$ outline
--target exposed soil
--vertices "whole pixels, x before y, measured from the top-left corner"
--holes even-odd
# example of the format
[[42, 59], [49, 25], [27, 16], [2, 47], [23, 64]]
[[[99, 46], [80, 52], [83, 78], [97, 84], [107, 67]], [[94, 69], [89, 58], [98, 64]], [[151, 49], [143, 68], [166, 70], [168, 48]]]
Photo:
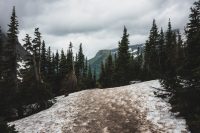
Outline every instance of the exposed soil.
[[[151, 125], [151, 123], [147, 121], [145, 121], [145, 115], [140, 112], [135, 108], [133, 107], [133, 103], [131, 103], [130, 98], [128, 92], [109, 92], [109, 90], [107, 90], [105, 94], [102, 90], [96, 90], [94, 91], [90, 90], [81, 98], [82, 102], [77, 106], [79, 111], [73, 122], [74, 127], [63, 127], [62, 130], [65, 133], [120, 133], [134, 133], [148, 131], [155, 132]], [[111, 95], [107, 93], [117, 93]]]

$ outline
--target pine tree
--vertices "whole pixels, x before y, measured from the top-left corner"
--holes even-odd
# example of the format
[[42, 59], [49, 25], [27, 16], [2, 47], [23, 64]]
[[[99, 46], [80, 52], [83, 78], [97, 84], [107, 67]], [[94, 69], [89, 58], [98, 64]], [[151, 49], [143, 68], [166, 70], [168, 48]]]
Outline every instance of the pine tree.
[[116, 68], [115, 73], [116, 71], [116, 77], [115, 75], [116, 79], [115, 78], [116, 82], [116, 85], [124, 85], [129, 83], [130, 77], [129, 72], [130, 68], [129, 67], [130, 55], [128, 49], [129, 51], [129, 38], [128, 40], [129, 34], [128, 35], [127, 30], [125, 26], [124, 28], [123, 35], [121, 41], [119, 42], [118, 53], [118, 57], [116, 63]]
[[67, 52], [66, 68], [67, 72], [62, 82], [62, 88], [63, 92], [65, 95], [66, 96], [70, 93], [72, 93], [76, 91], [77, 91], [77, 78], [75, 72], [73, 57], [73, 53], [72, 48], [73, 47], [71, 41], [69, 47], [69, 48]]
[[93, 72], [93, 88], [96, 88], [96, 81], [97, 83], [96, 74], [96, 67]]
[[38, 82], [42, 82], [41, 73], [41, 67], [40, 69], [41, 65], [41, 33], [39, 32], [39, 28], [35, 28], [35, 32], [34, 33], [35, 37], [32, 42], [33, 44], [33, 58], [34, 70], [36, 79]]
[[159, 36], [159, 46], [158, 55], [159, 59], [158, 64], [159, 62], [159, 68], [160, 76], [164, 73], [165, 69], [165, 64], [166, 56], [165, 41], [163, 29], [161, 27], [161, 30]]
[[47, 55], [46, 50], [45, 41], [42, 42], [41, 55], [41, 73], [45, 79], [47, 75], [47, 65], [46, 67], [47, 64], [47, 60], [46, 62], [47, 56], [46, 58]]
[[174, 92], [176, 87], [177, 87], [176, 65], [176, 58], [174, 58], [176, 55], [176, 47], [177, 43], [176, 40], [176, 36], [175, 32], [172, 31], [172, 28], [170, 20], [169, 19], [168, 25], [168, 29], [166, 33], [166, 57], [165, 66], [164, 64], [165, 71], [162, 77], [163, 80], [162, 80], [165, 86], [170, 92]]
[[113, 76], [114, 71], [114, 67], [111, 53], [110, 53], [105, 63], [105, 79], [106, 79], [104, 84], [105, 86], [103, 87], [112, 87], [114, 85], [113, 80], [114, 74]]
[[18, 43], [16, 43], [18, 36], [17, 37], [18, 31], [18, 25], [19, 27], [17, 17], [15, 11], [15, 7], [13, 7], [12, 15], [11, 15], [9, 27], [7, 35], [8, 35], [8, 43], [9, 43], [7, 47], [8, 49], [8, 53], [6, 53], [10, 55], [10, 60], [8, 61], [10, 69], [9, 67], [8, 70], [8, 77], [11, 78], [9, 82], [11, 83], [9, 84], [12, 84], [16, 91], [17, 83], [17, 61], [16, 44]]
[[8, 38], [7, 42], [2, 48], [1, 63], [1, 76], [0, 95], [0, 101], [4, 101], [0, 103], [0, 117], [4, 118], [9, 118], [9, 116], [13, 113], [14, 113], [12, 109], [14, 108], [16, 104], [15, 102], [16, 92], [18, 91], [17, 72], [17, 56], [16, 47], [17, 41], [18, 35], [17, 37], [18, 31], [18, 22], [17, 17], [15, 11], [15, 7], [13, 7], [12, 14], [10, 20], [10, 25], [9, 23], [8, 28], [9, 26], [7, 34]]
[[71, 42], [70, 42], [68, 51], [67, 52], [67, 63], [66, 61], [67, 66], [66, 64], [67, 70], [67, 74], [71, 73], [73, 69], [73, 56], [72, 47], [73, 47]]
[[180, 70], [180, 74], [185, 82], [183, 87], [176, 96], [176, 99], [180, 99], [180, 101], [176, 101], [180, 110], [182, 115], [187, 119], [191, 132], [199, 132], [200, 130], [200, 122], [199, 124], [200, 118], [200, 103], [197, 101], [200, 101], [200, 52], [199, 54], [200, 48], [200, 0], [196, 2], [195, 2], [192, 8], [191, 7], [191, 12], [189, 16], [189, 23], [188, 23], [185, 31], [186, 35], [186, 39], [185, 58], [183, 67], [181, 71]]
[[200, 75], [198, 74], [200, 70], [199, 68], [200, 60], [199, 61], [200, 54], [199, 56], [200, 47], [199, 42], [200, 44], [200, 36], [199, 38], [200, 32], [200, 1], [198, 1], [194, 3], [194, 7], [191, 8], [191, 13], [189, 17], [189, 21], [190, 21], [187, 25], [186, 32], [187, 40], [186, 55], [187, 55], [185, 63], [185, 72], [184, 76], [185, 78], [190, 80], [195, 79], [198, 81], [200, 79]]
[[4, 103], [8, 101], [5, 101], [5, 96], [7, 95], [5, 95], [7, 91], [5, 87], [4, 89], [4, 85], [2, 83], [4, 79], [3, 78], [3, 73], [4, 65], [3, 61], [4, 63], [3, 56], [4, 56], [3, 45], [2, 35], [3, 35], [1, 31], [1, 26], [0, 29], [0, 132], [4, 133], [2, 132], [8, 133], [6, 132], [13, 133], [17, 133], [17, 131], [15, 131], [14, 126], [10, 126], [4, 121], [2, 120], [5, 119], [5, 116], [4, 116], [8, 108], [3, 105], [8, 104], [10, 103]]
[[61, 81], [60, 74], [60, 56], [58, 52], [58, 51], [57, 49], [56, 54], [54, 59], [55, 71], [55, 79], [54, 84], [55, 86], [53, 91], [56, 96], [58, 96], [60, 93], [60, 79]]
[[[1, 84], [2, 77], [3, 75], [2, 76], [3, 68], [3, 62], [2, 58], [3, 54], [3, 48], [2, 35], [1, 26], [0, 29], [0, 86], [3, 86]], [[0, 88], [1, 90], [1, 87]]]
[[88, 68], [87, 81], [87, 86], [86, 84], [87, 88], [88, 89], [94, 88], [93, 87], [93, 77], [92, 72], [90, 64]]
[[47, 79], [50, 81], [52, 79], [53, 73], [54, 72], [53, 67], [52, 60], [53, 62], [52, 58], [53, 60], [52, 56], [51, 49], [52, 48], [48, 47], [47, 54], [47, 59], [46, 57], [47, 62], [46, 60], [47, 66], [47, 76], [48, 74]]
[[60, 57], [57, 49], [55, 57], [55, 70], [58, 77], [59, 74], [59, 67]]
[[39, 28], [36, 28], [35, 31], [35, 37], [32, 41], [32, 44], [29, 35], [26, 35], [25, 40], [24, 38], [25, 43], [24, 46], [27, 51], [28, 53], [29, 51], [30, 56], [31, 57], [27, 58], [26, 65], [27, 66], [23, 73], [23, 79], [20, 85], [20, 90], [18, 96], [19, 101], [18, 110], [18, 114], [21, 116], [23, 116], [24, 112], [23, 108], [27, 106], [27, 105], [34, 104], [36, 105], [36, 108], [29, 108], [30, 112], [26, 112], [26, 114], [30, 115], [31, 113], [32, 112], [47, 108], [49, 105], [50, 104], [48, 100], [53, 97], [50, 89], [46, 82], [43, 79], [41, 75], [41, 68], [40, 70], [41, 64], [40, 65], [41, 59], [41, 33], [39, 32]]
[[78, 58], [78, 63], [77, 61], [78, 65], [78, 76], [77, 74], [78, 77], [82, 76], [84, 67], [84, 57], [85, 59], [83, 52], [82, 45], [81, 43], [79, 47]]
[[99, 79], [100, 88], [104, 88], [105, 86], [105, 81], [106, 83], [105, 78], [106, 74], [105, 73], [105, 69], [104, 64], [105, 63], [101, 62], [101, 70], [100, 74]]
[[27, 33], [25, 37], [23, 40], [25, 42], [23, 46], [28, 53], [29, 53], [27, 58], [23, 61], [25, 61], [25, 70], [22, 71], [22, 81], [21, 81], [19, 90], [17, 94], [17, 109], [18, 117], [20, 118], [24, 117], [24, 108], [25, 106], [35, 102], [35, 100], [31, 100], [34, 98], [30, 98], [30, 96], [32, 89], [30, 86], [31, 86], [32, 82], [35, 82], [34, 70], [33, 63], [33, 46], [31, 42], [32, 41], [30, 36]]
[[151, 79], [150, 64], [151, 58], [150, 57], [151, 51], [151, 47], [148, 40], [147, 40], [145, 44], [144, 57], [144, 65], [143, 70], [144, 76], [142, 78], [143, 80], [147, 80]]
[[83, 78], [86, 79], [87, 77], [88, 65], [88, 63], [87, 56], [84, 61], [84, 67], [83, 74]]
[[176, 56], [175, 55], [176, 59], [176, 64], [177, 72], [179, 75], [180, 71], [180, 70], [184, 63], [184, 57], [185, 59], [184, 54], [184, 46], [183, 42], [182, 37], [179, 30], [177, 32], [177, 39], [176, 52], [175, 50]]
[[60, 70], [59, 74], [60, 72], [60, 77], [63, 78], [64, 78], [64, 77], [67, 73], [67, 59], [64, 53], [63, 48], [61, 51], [61, 57], [59, 67], [60, 69], [59, 72]]
[[156, 79], [158, 76], [159, 70], [158, 72], [159, 68], [159, 64], [158, 66], [157, 63], [159, 60], [159, 53], [158, 55], [159, 47], [159, 38], [158, 29], [154, 18], [153, 22], [148, 41], [146, 42], [145, 53], [145, 68], [147, 72], [146, 75], [148, 80], [149, 79]]

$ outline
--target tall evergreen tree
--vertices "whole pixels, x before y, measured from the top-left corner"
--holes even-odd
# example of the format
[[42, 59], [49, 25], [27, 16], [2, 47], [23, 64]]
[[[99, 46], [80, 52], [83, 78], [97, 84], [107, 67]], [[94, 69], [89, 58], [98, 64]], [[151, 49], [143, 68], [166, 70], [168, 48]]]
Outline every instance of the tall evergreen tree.
[[70, 42], [68, 51], [67, 52], [67, 66], [66, 64], [67, 70], [67, 74], [71, 73], [73, 70], [73, 56], [72, 47], [73, 47], [71, 42]]
[[82, 45], [81, 43], [79, 47], [78, 58], [78, 62], [77, 60], [78, 68], [78, 76], [77, 74], [78, 77], [82, 76], [84, 67], [84, 57], [85, 59], [83, 52]]
[[128, 50], [129, 50], [129, 38], [128, 40], [129, 34], [128, 35], [127, 30], [125, 26], [124, 25], [124, 29], [122, 38], [120, 42], [119, 43], [118, 51], [118, 55], [116, 63], [116, 68], [115, 73], [116, 71], [116, 77], [115, 75], [116, 79], [115, 78], [116, 82], [116, 85], [124, 85], [129, 83], [130, 77], [129, 73], [130, 67], [129, 69], [130, 54]]
[[10, 78], [11, 78], [9, 82], [10, 82], [10, 85], [11, 83], [16, 90], [17, 84], [17, 54], [16, 47], [18, 36], [17, 37], [18, 31], [18, 25], [19, 27], [17, 17], [15, 11], [15, 7], [13, 7], [12, 15], [11, 15], [9, 27], [7, 35], [8, 35], [8, 43], [9, 43], [7, 47], [8, 48], [7, 55], [8, 53], [10, 57], [8, 63], [10, 68], [8, 68], [8, 75], [6, 75]]
[[46, 58], [47, 55], [46, 50], [45, 41], [42, 42], [41, 55], [41, 73], [43, 76], [44, 77], [48, 76], [47, 75], [47, 65], [46, 67], [47, 63], [47, 59], [46, 61], [47, 57]]
[[1, 83], [2, 78], [3, 66], [3, 60], [1, 59], [3, 59], [2, 55], [3, 57], [3, 48], [2, 35], [1, 26], [0, 28], [0, 86], [2, 86]]
[[176, 54], [175, 51], [176, 53], [176, 46], [177, 44], [176, 39], [176, 35], [174, 31], [172, 31], [172, 28], [170, 20], [169, 19], [168, 25], [168, 29], [166, 33], [166, 56], [165, 67], [163, 68], [166, 68], [163, 77], [162, 75], [163, 80], [162, 80], [165, 86], [169, 91], [174, 92], [177, 84], [176, 67], [176, 58], [174, 58]]
[[151, 72], [150, 68], [150, 64], [151, 58], [150, 57], [151, 51], [151, 47], [148, 40], [147, 40], [145, 44], [144, 56], [144, 60], [143, 73], [146, 75], [142, 76], [144, 77], [142, 78], [146, 80], [151, 79], [151, 75], [150, 70]]
[[[52, 96], [51, 89], [50, 91], [49, 87], [43, 79], [41, 75], [41, 62], [41, 33], [39, 32], [39, 28], [36, 28], [35, 31], [35, 38], [34, 38], [31, 43], [31, 39], [28, 34], [26, 36], [24, 40], [24, 43], [25, 41], [24, 47], [29, 54], [30, 55], [28, 59], [27, 57], [25, 70], [23, 70], [23, 79], [20, 85], [20, 91], [18, 95], [19, 102], [18, 109], [18, 113], [22, 118], [24, 114], [28, 115], [32, 114], [30, 113], [36, 111], [47, 108], [49, 105], [49, 104], [48, 100], [53, 97]], [[34, 108], [29, 108], [26, 106], [31, 104], [35, 104], [37, 106]], [[26, 107], [30, 110], [28, 112], [24, 113], [27, 110], [23, 110], [24, 107]]]
[[89, 64], [88, 68], [87, 81], [87, 89], [89, 89], [93, 88], [93, 77], [91, 67]]
[[96, 67], [93, 72], [93, 88], [97, 87], [96, 86], [97, 79], [96, 78]]
[[74, 64], [73, 55], [72, 46], [73, 48], [71, 41], [69, 47], [69, 48], [67, 52], [67, 58], [66, 62], [67, 62], [66, 66], [67, 70], [67, 73], [64, 78], [62, 82], [62, 89], [64, 93], [66, 96], [70, 93], [77, 91], [77, 78], [75, 72]]
[[46, 61], [47, 65], [47, 73], [48, 77], [47, 75], [49, 81], [50, 80], [51, 80], [54, 72], [53, 67], [54, 64], [52, 64], [53, 59], [52, 56], [51, 48], [49, 47], [48, 46], [47, 55], [47, 63]]
[[105, 78], [106, 74], [105, 73], [105, 69], [104, 64], [105, 63], [101, 62], [101, 70], [100, 74], [99, 79], [100, 88], [104, 88], [105, 86], [105, 81], [106, 83]]
[[32, 42], [33, 44], [33, 58], [34, 70], [36, 79], [38, 82], [42, 82], [41, 73], [41, 33], [39, 32], [39, 28], [35, 28], [35, 32], [34, 33], [35, 37]]
[[57, 49], [55, 57], [55, 70], [57, 75], [59, 75], [59, 67], [60, 57]]
[[60, 70], [59, 71], [61, 72], [59, 72], [62, 79], [67, 73], [67, 59], [64, 53], [63, 49], [62, 48], [61, 53], [60, 63], [59, 66]]
[[1, 67], [2, 65], [1, 72], [1, 79], [0, 92], [0, 100], [2, 101], [0, 107], [0, 117], [7, 118], [13, 113], [13, 110], [12, 110], [15, 106], [16, 104], [14, 98], [15, 100], [16, 92], [18, 91], [17, 74], [17, 53], [16, 49], [18, 29], [18, 22], [17, 17], [15, 11], [15, 7], [13, 7], [12, 14], [10, 19], [10, 23], [8, 26], [8, 33], [7, 31], [8, 40], [6, 44], [2, 48], [3, 52], [2, 50], [1, 62], [2, 61]]
[[195, 79], [198, 81], [200, 78], [199, 72], [200, 70], [199, 68], [200, 64], [200, 57], [199, 53], [200, 49], [200, 36], [199, 38], [200, 32], [200, 1], [196, 1], [198, 2], [195, 2], [193, 7], [191, 9], [191, 13], [189, 17], [189, 23], [187, 24], [186, 31], [187, 43], [186, 52], [187, 58], [186, 56], [185, 67], [185, 72], [184, 76], [185, 78], [190, 80]]
[[191, 12], [189, 16], [189, 23], [188, 23], [185, 31], [187, 40], [186, 41], [186, 45], [185, 52], [186, 50], [184, 64], [181, 72], [180, 73], [182, 77], [186, 82], [184, 84], [183, 88], [184, 88], [180, 93], [180, 94], [175, 97], [181, 99], [182, 100], [177, 102], [180, 108], [181, 114], [183, 114], [188, 121], [190, 127], [192, 132], [199, 132], [200, 130], [200, 114], [200, 103], [197, 101], [200, 101], [200, 52], [199, 54], [200, 48], [200, 0], [196, 1], [191, 9]]
[[159, 73], [160, 77], [165, 71], [165, 67], [166, 55], [165, 42], [165, 38], [164, 33], [162, 27], [159, 35], [159, 46], [158, 53], [159, 57], [158, 55], [159, 60], [158, 61], [159, 65], [159, 69], [160, 75]]
[[158, 29], [156, 23], [155, 19], [154, 21], [153, 19], [152, 29], [151, 27], [149, 38], [147, 42], [146, 41], [145, 54], [145, 68], [147, 72], [146, 75], [148, 80], [149, 79], [153, 79], [157, 78], [159, 71], [158, 72], [159, 68], [158, 70], [159, 65], [157, 65], [157, 63], [159, 60], [158, 50], [159, 48], [159, 38]]
[[114, 67], [111, 53], [110, 53], [105, 63], [105, 80], [106, 78], [104, 85], [104, 87], [111, 87], [114, 85], [113, 81], [114, 83], [113, 79], [114, 81], [113, 77], [114, 79]]

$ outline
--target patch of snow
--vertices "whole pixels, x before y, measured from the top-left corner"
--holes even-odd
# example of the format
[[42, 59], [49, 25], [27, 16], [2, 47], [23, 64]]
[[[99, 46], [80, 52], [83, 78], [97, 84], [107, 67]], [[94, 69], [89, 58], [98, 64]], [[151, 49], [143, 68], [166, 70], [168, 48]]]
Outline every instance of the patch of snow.
[[22, 70], [26, 69], [25, 64], [27, 63], [23, 60], [21, 60], [17, 62], [17, 77], [21, 82], [23, 80], [21, 74], [21, 70]]
[[[102, 133], [117, 132], [133, 132], [137, 127], [137, 131], [142, 133], [153, 132], [167, 133], [189, 132], [187, 128], [186, 121], [181, 118], [177, 118], [171, 111], [170, 113], [171, 105], [167, 101], [155, 96], [155, 92], [159, 92], [162, 88], [158, 80], [154, 80], [152, 81], [144, 82], [131, 85], [113, 88], [105, 89], [101, 89], [87, 90], [71, 94], [67, 97], [61, 96], [56, 98], [57, 102], [50, 108], [28, 117], [9, 123], [11, 125], [15, 125], [17, 130], [21, 133], [60, 133], [64, 132], [71, 133], [82, 133], [93, 132], [97, 132], [101, 131]], [[125, 126], [128, 129], [121, 129]], [[139, 122], [139, 126], [135, 124]]]
[[[136, 98], [138, 102], [139, 100], [140, 106], [138, 106], [138, 108], [140, 111], [145, 112], [147, 116], [147, 120], [148, 120], [158, 127], [161, 132], [168, 132], [172, 133], [184, 132], [189, 132], [185, 120], [181, 118], [177, 118], [176, 115], [178, 113], [174, 113], [170, 112], [171, 107], [172, 108], [170, 104], [161, 98], [155, 96], [155, 92], [161, 91], [160, 88], [162, 89], [162, 88], [158, 80], [153, 80], [155, 81], [150, 81], [136, 84], [133, 86], [130, 87], [136, 91], [131, 91], [132, 94], [134, 98], [133, 102], [134, 102]], [[158, 88], [159, 88], [159, 90], [155, 89]]]

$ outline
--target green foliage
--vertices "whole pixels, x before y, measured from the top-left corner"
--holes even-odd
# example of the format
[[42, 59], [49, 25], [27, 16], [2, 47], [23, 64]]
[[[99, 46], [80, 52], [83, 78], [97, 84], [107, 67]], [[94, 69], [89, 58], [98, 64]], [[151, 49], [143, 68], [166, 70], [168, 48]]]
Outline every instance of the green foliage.
[[118, 55], [116, 62], [115, 73], [115, 84], [118, 86], [128, 84], [130, 79], [129, 70], [130, 70], [129, 66], [130, 60], [130, 54], [128, 50], [129, 50], [129, 38], [128, 40], [129, 34], [128, 35], [127, 30], [125, 26], [124, 28], [123, 35], [121, 41], [119, 42]]
[[160, 49], [159, 48], [159, 38], [158, 29], [156, 23], [155, 19], [154, 21], [153, 19], [152, 29], [151, 27], [149, 38], [147, 42], [146, 41], [145, 52], [145, 61], [144, 68], [146, 71], [146, 80], [149, 79], [154, 79], [158, 78], [159, 73], [158, 69], [159, 71], [159, 65], [157, 65], [157, 63], [159, 60], [159, 55], [158, 57], [159, 53], [158, 55]]
[[17, 57], [16, 48], [18, 29], [18, 23], [15, 11], [15, 7], [13, 7], [13, 9], [12, 14], [10, 19], [10, 23], [8, 26], [7, 38], [7, 42], [4, 44], [0, 42], [1, 51], [0, 56], [0, 62], [1, 60], [0, 69], [0, 103], [1, 107], [0, 112], [0, 117], [4, 118], [5, 119], [10, 118], [10, 116], [14, 113], [12, 109], [14, 108], [15, 104], [14, 100], [16, 95], [16, 92], [18, 88], [17, 83]]
[[101, 87], [106, 88], [114, 86], [114, 66], [112, 58], [112, 57], [111, 53], [106, 60], [105, 65], [102, 63], [102, 69], [101, 67], [102, 71], [101, 69], [100, 79]]
[[61, 72], [59, 72], [62, 79], [67, 73], [67, 59], [64, 53], [63, 49], [62, 48], [61, 52], [60, 65], [59, 63], [60, 68], [59, 71]]
[[[41, 55], [41, 74], [45, 77], [47, 74], [47, 69], [46, 71], [47, 65], [47, 56], [46, 58], [47, 54], [46, 48], [45, 44], [45, 41], [42, 42]], [[48, 61], [48, 63], [49, 63], [49, 62]]]
[[85, 58], [83, 53], [82, 44], [80, 44], [79, 49], [78, 56], [77, 54], [76, 68], [76, 73], [78, 80], [79, 78], [80, 77], [83, 75], [84, 63], [84, 58]]
[[100, 88], [104, 88], [105, 86], [105, 81], [106, 83], [105, 77], [106, 79], [105, 75], [106, 75], [105, 71], [105, 67], [103, 61], [101, 64], [101, 71], [99, 79], [100, 86], [101, 84]]
[[[29, 53], [29, 57], [25, 60], [26, 64], [25, 65], [25, 69], [21, 71], [22, 75], [22, 80], [19, 85], [19, 89], [17, 93], [16, 102], [16, 107], [18, 115], [19, 118], [32, 114], [46, 108], [50, 106], [51, 103], [47, 101], [52, 98], [52, 92], [51, 88], [47, 82], [46, 81], [47, 77], [46, 73], [46, 63], [41, 65], [41, 64], [42, 61], [46, 61], [48, 59], [43, 59], [47, 57], [45, 55], [43, 58], [43, 54], [46, 55], [45, 46], [44, 41], [42, 45], [41, 44], [41, 33], [39, 32], [39, 28], [35, 28], [35, 37], [31, 44], [31, 39], [29, 35], [26, 35], [24, 42], [25, 42], [24, 47]], [[46, 74], [42, 76], [45, 72]], [[41, 67], [42, 66], [43, 68], [42, 70]], [[42, 49], [41, 50], [41, 45], [42, 47]], [[40, 72], [43, 70], [45, 71]]]
[[[183, 86], [180, 87], [184, 89], [177, 89], [177, 91], [174, 97], [173, 98], [174, 105], [176, 106], [176, 110], [180, 111], [183, 116], [187, 119], [187, 122], [192, 132], [199, 132], [200, 130], [200, 103], [197, 101], [200, 101], [200, 66], [200, 52], [199, 54], [200, 48], [200, 1], [196, 1], [191, 9], [191, 12], [189, 16], [189, 23], [188, 23], [185, 31], [187, 40], [186, 41], [185, 54], [182, 54], [185, 52], [181, 51], [178, 51], [180, 56], [180, 57], [183, 56], [184, 58], [179, 58], [183, 60], [182, 62], [177, 62], [182, 65], [180, 66], [178, 70], [178, 74], [179, 74], [181, 79], [185, 81]], [[183, 44], [180, 40], [177, 47], [179, 47]]]
[[142, 65], [143, 59], [140, 48], [138, 47], [137, 53], [137, 57], [134, 58], [133, 54], [132, 52], [132, 56], [129, 52], [129, 48], [128, 44], [129, 44], [128, 36], [126, 27], [124, 27], [124, 31], [122, 39], [119, 43], [118, 53], [113, 57], [112, 58], [111, 51], [110, 52], [110, 53], [105, 61], [105, 64], [103, 61], [101, 64], [101, 71], [99, 79], [99, 83], [101, 88], [105, 88], [117, 86], [125, 85], [129, 84], [129, 81], [133, 80], [137, 80], [142, 79], [142, 76], [144, 76], [140, 73], [143, 73], [142, 69]]
[[67, 50], [67, 55], [66, 66], [67, 72], [66, 70], [67, 74], [68, 74], [72, 72], [73, 70], [73, 56], [72, 47], [73, 47], [71, 42], [70, 41], [68, 52]]

